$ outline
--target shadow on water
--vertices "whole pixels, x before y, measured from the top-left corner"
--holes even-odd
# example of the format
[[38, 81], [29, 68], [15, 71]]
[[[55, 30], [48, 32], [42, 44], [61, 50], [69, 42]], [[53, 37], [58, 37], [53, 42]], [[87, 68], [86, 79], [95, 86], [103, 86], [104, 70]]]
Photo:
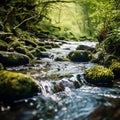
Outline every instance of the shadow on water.
[[[96, 64], [92, 63], [83, 63], [61, 62], [55, 62], [54, 60], [44, 58], [46, 59], [41, 60], [42, 64], [38, 63], [32, 66], [22, 66], [18, 68], [14, 67], [15, 68], [8, 68], [8, 69], [22, 72], [26, 74], [28, 74], [32, 76], [39, 82], [41, 89], [41, 93], [38, 93], [38, 95], [33, 97], [34, 98], [29, 98], [16, 101], [10, 106], [2, 106], [1, 108], [0, 115], [0, 119], [7, 120], [119, 120], [120, 118], [120, 85], [114, 86], [113, 88], [109, 88], [90, 86], [84, 84], [84, 80], [83, 73], [84, 73], [83, 68], [87, 69]], [[77, 43], [63, 44], [62, 48], [56, 49], [52, 49], [52, 53], [57, 56], [59, 51], [59, 55], [61, 55], [65, 56], [70, 50], [74, 50], [78, 44], [89, 44], [90, 46], [90, 43], [84, 43]], [[55, 82], [58, 83], [62, 83], [64, 86], [64, 90], [62, 90], [58, 92], [53, 92], [53, 86]], [[72, 85], [72, 81], [76, 81], [79, 79], [77, 78], [78, 74], [82, 83], [81, 87], [77, 88], [77, 89]], [[92, 42], [91, 45], [96, 45]], [[70, 48], [71, 49], [66, 49], [66, 48]], [[68, 74], [69, 72], [70, 76]], [[52, 74], [54, 73], [55, 75]]]

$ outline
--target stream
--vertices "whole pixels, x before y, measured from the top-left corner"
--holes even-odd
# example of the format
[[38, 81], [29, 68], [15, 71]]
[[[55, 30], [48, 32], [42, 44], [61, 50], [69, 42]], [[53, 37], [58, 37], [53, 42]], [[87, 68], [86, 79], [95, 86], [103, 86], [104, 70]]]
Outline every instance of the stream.
[[[0, 120], [119, 120], [120, 118], [120, 82], [117, 82], [112, 88], [106, 87], [101, 87], [91, 86], [85, 83], [84, 76], [83, 76], [85, 68], [86, 69], [88, 69], [93, 66], [97, 65], [97, 64], [89, 62], [70, 62], [68, 61], [64, 62], [54, 61], [54, 57], [55, 58], [59, 56], [65, 57], [70, 51], [75, 50], [78, 45], [81, 44], [95, 47], [97, 43], [93, 42], [85, 41], [81, 42], [73, 42], [65, 43], [59, 48], [54, 48], [50, 50], [49, 51], [52, 57], [50, 58], [43, 58], [38, 60], [34, 63], [29, 65], [23, 66], [6, 68], [9, 70], [20, 72], [25, 74], [30, 75], [37, 81], [42, 91], [35, 96], [31, 98], [24, 99], [15, 101], [14, 104], [13, 104], [9, 106], [5, 106], [1, 107], [0, 114]], [[59, 89], [54, 90], [56, 85]], [[78, 84], [75, 86], [74, 82]]]

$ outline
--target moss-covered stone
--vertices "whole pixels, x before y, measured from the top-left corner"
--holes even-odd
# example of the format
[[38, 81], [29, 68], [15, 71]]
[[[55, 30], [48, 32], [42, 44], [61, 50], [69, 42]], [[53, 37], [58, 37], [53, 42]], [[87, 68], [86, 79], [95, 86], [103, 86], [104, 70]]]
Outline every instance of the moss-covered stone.
[[44, 46], [46, 44], [44, 42], [40, 42], [39, 41], [38, 46]]
[[42, 54], [40, 50], [36, 49], [35, 49], [30, 52], [30, 53], [36, 57], [41, 57]]
[[37, 49], [41, 51], [47, 51], [47, 50], [44, 46], [40, 46], [35, 49]]
[[28, 46], [37, 47], [37, 43], [32, 39], [28, 40], [29, 39], [23, 39], [20, 41], [24, 41], [26, 46]]
[[50, 45], [45, 45], [44, 47], [47, 49], [52, 49], [52, 46]]
[[115, 61], [114, 60], [110, 66], [110, 68], [113, 72], [116, 80], [117, 79], [120, 78], [120, 62]]
[[18, 38], [14, 36], [10, 36], [5, 38], [5, 42], [9, 43], [8, 44], [18, 40]]
[[72, 61], [77, 62], [86, 62], [91, 60], [91, 54], [87, 51], [78, 50], [74, 51], [71, 51], [68, 55], [67, 57]]
[[1, 70], [0, 73], [0, 99], [6, 102], [7, 102], [19, 99], [28, 97], [33, 96], [37, 91], [38, 93], [38, 86], [36, 82], [30, 77], [20, 73], [11, 72], [9, 71]]
[[60, 44], [53, 42], [45, 42], [46, 47], [47, 46], [51, 46], [53, 48], [60, 48]]
[[5, 66], [14, 66], [28, 64], [29, 62], [29, 57], [23, 54], [18, 53], [14, 52], [8, 52], [0, 51], [0, 62]]
[[2, 40], [0, 40], [0, 51], [7, 51], [8, 44]]
[[114, 79], [114, 75], [112, 71], [110, 69], [100, 66], [95, 66], [91, 68], [85, 72], [85, 78], [88, 83], [94, 84], [100, 86], [107, 86], [112, 85], [112, 80]]
[[68, 58], [60, 57], [61, 56], [57, 57], [53, 60], [58, 61], [69, 61], [69, 59]]
[[60, 45], [56, 43], [53, 43], [51, 44], [52, 48], [60, 48]]
[[81, 45], [77, 46], [76, 50], [87, 50], [92, 52], [95, 51], [95, 48], [85, 45]]

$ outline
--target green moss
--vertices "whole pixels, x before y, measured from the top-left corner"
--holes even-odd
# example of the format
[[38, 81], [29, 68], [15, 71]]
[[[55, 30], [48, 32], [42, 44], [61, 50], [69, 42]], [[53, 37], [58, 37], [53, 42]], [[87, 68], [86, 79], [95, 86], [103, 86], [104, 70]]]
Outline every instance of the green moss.
[[113, 79], [114, 79], [114, 75], [112, 71], [110, 69], [102, 67], [103, 66], [95, 66], [91, 68], [85, 72], [85, 78], [87, 82], [97, 85], [101, 85], [106, 84], [104, 85], [111, 84]]
[[61, 57], [57, 57], [56, 56], [55, 61], [69, 61], [69, 59], [67, 58]]
[[38, 86], [32, 78], [23, 74], [19, 73], [10, 72], [10, 71], [1, 70], [0, 73], [0, 99], [5, 101], [7, 102], [12, 101], [18, 99], [29, 97], [33, 95], [34, 95], [34, 93], [38, 92]]
[[90, 53], [86, 51], [77, 50], [75, 51], [71, 51], [68, 55], [67, 57], [72, 61], [77, 62], [86, 62], [90, 60], [91, 58], [91, 54]]
[[115, 61], [114, 60], [110, 66], [110, 68], [113, 72], [116, 79], [120, 78], [120, 62]]
[[0, 41], [0, 50], [3, 51], [7, 51], [8, 44], [5, 42], [1, 40]]

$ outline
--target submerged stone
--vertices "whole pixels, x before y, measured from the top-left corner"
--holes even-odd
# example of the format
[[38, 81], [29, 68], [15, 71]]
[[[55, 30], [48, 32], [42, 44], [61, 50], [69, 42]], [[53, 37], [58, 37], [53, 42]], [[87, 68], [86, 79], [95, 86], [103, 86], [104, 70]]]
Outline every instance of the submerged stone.
[[25, 74], [18, 73], [2, 70], [0, 72], [0, 100], [4, 101], [5, 102], [11, 102], [18, 99], [26, 98], [32, 96], [36, 93], [38, 92], [38, 86], [36, 82], [29, 76], [23, 75]]
[[114, 75], [112, 71], [110, 69], [102, 67], [103, 66], [95, 66], [91, 68], [85, 72], [85, 80], [89, 83], [99, 86], [111, 86], [112, 84], [112, 80], [114, 79]]

